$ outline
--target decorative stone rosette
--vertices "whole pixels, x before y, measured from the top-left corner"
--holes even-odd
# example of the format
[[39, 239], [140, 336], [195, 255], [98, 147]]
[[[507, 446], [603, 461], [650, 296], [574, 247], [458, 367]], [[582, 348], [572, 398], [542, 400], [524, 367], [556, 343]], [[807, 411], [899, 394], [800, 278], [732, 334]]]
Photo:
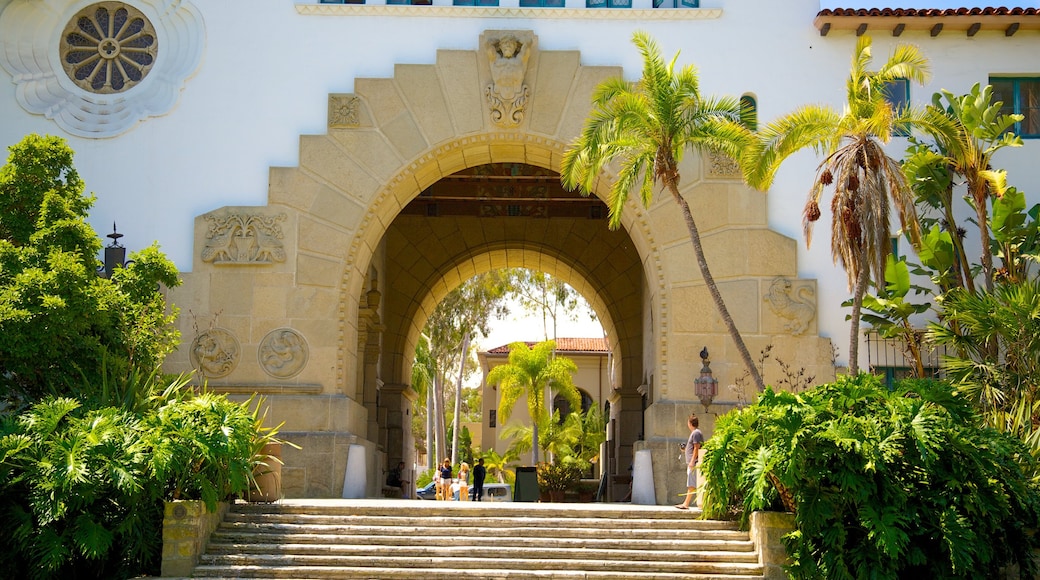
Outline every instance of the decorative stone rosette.
[[104, 138], [121, 134], [148, 117], [166, 114], [173, 108], [186, 81], [199, 66], [205, 41], [203, 18], [191, 3], [165, 0], [105, 1], [88, 4], [63, 2], [56, 0], [12, 0], [0, 14], [0, 65], [12, 75], [18, 103], [29, 112], [46, 116], [70, 134], [82, 137]]

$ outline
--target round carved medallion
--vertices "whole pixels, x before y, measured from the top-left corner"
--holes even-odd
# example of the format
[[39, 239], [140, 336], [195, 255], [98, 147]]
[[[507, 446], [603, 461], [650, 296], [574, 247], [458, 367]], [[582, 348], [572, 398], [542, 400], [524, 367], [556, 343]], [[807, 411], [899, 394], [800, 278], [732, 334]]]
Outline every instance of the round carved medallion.
[[308, 361], [308, 347], [302, 335], [290, 328], [281, 328], [269, 332], [261, 342], [258, 351], [258, 362], [265, 372], [274, 377], [284, 379], [294, 376], [302, 371]]
[[64, 29], [61, 39], [61, 62], [66, 73], [77, 86], [92, 93], [107, 94], [124, 92], [142, 81], [151, 69], [156, 59], [158, 43], [154, 27], [143, 13], [134, 7], [121, 2], [101, 2], [85, 7], [73, 16]]
[[240, 346], [238, 340], [229, 331], [219, 328], [214, 328], [201, 333], [196, 337], [192, 344], [190, 353], [193, 365], [204, 376], [208, 378], [219, 378], [229, 375], [236, 367], [240, 358]]

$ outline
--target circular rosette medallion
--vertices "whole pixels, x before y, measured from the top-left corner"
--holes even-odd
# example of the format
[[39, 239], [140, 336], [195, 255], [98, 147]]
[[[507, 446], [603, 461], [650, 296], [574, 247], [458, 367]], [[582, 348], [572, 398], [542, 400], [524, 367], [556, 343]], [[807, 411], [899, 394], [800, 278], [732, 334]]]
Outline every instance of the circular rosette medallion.
[[98, 94], [120, 93], [131, 88], [144, 79], [155, 62], [158, 49], [158, 41], [154, 27], [144, 14], [132, 6], [119, 2], [103, 2], [87, 6], [74, 15], [65, 27], [61, 39], [61, 61], [66, 74], [80, 88]]
[[261, 342], [258, 351], [258, 361], [262, 369], [272, 377], [283, 379], [293, 377], [302, 371], [308, 361], [308, 346], [301, 334], [291, 328], [281, 328], [269, 332]]
[[192, 344], [190, 353], [193, 365], [205, 378], [220, 378], [229, 375], [236, 367], [240, 358], [240, 346], [238, 340], [227, 330], [217, 328], [204, 331], [196, 337]]

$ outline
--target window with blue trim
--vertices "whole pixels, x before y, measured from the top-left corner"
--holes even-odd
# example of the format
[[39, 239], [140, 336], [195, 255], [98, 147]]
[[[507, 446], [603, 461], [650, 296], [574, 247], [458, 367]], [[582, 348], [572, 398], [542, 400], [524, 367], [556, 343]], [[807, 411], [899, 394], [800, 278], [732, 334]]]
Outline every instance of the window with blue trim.
[[632, 0], [586, 0], [586, 8], [632, 8]]
[[988, 82], [993, 88], [992, 102], [1003, 102], [1001, 109], [1001, 114], [1020, 114], [1024, 116], [1023, 120], [1015, 124], [1012, 129], [1015, 133], [1024, 138], [1040, 138], [1040, 77], [991, 77]]
[[561, 8], [565, 6], [564, 0], [520, 0], [519, 5], [521, 7], [546, 7], [548, 8], [557, 7]]
[[654, 8], [699, 8], [699, 0], [653, 0], [653, 4]]
[[[910, 103], [910, 87], [908, 79], [897, 79], [886, 84], [882, 89], [883, 94], [886, 102], [890, 104], [894, 113], [898, 115], [900, 111], [907, 108]], [[896, 127], [893, 135], [905, 137], [911, 135], [908, 127]]]

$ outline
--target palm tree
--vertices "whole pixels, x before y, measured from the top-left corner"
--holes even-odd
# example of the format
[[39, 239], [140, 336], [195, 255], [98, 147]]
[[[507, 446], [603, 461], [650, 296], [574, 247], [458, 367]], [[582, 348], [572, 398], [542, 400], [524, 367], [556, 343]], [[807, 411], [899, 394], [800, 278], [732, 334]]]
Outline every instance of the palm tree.
[[[936, 135], [936, 147], [944, 154], [948, 170], [964, 177], [967, 187], [968, 199], [975, 210], [977, 224], [980, 230], [982, 249], [982, 270], [986, 291], [993, 292], [994, 277], [987, 204], [991, 195], [1002, 196], [1006, 188], [1006, 171], [991, 169], [991, 163], [994, 153], [1004, 147], [1018, 147], [1022, 145], [1022, 138], [1008, 130], [1023, 119], [1022, 115], [1000, 115], [1002, 102], [991, 103], [993, 87], [988, 85], [981, 89], [977, 82], [969, 93], [958, 97], [945, 90], [940, 91], [947, 102], [947, 106], [943, 108], [938, 93], [933, 99], [933, 106], [946, 112], [953, 122], [955, 129], [952, 140], [949, 135]], [[969, 274], [966, 287], [974, 291]]]
[[502, 422], [508, 421], [514, 406], [521, 396], [526, 396], [528, 409], [532, 424], [532, 459], [534, 464], [539, 463], [538, 424], [544, 420], [546, 413], [545, 398], [547, 389], [561, 395], [570, 403], [572, 408], [580, 408], [580, 394], [573, 382], [572, 376], [577, 370], [575, 363], [568, 358], [555, 356], [555, 341], [550, 340], [538, 343], [531, 347], [520, 341], [510, 345], [508, 363], [494, 368], [487, 375], [487, 384], [500, 386], [501, 397], [498, 412]]
[[819, 201], [825, 189], [833, 186], [831, 242], [833, 259], [845, 269], [853, 296], [850, 334], [849, 367], [851, 375], [858, 372], [859, 323], [863, 297], [871, 280], [883, 287], [886, 259], [891, 252], [889, 199], [895, 208], [904, 231], [915, 247], [920, 245], [920, 230], [910, 188], [898, 162], [885, 154], [884, 147], [897, 132], [918, 128], [933, 134], [950, 134], [950, 121], [937, 111], [910, 107], [895, 109], [886, 99], [887, 88], [904, 80], [923, 84], [929, 77], [927, 61], [916, 47], [901, 44], [877, 71], [868, 70], [872, 60], [870, 36], [860, 36], [847, 82], [847, 101], [841, 113], [827, 106], [807, 105], [771, 123], [760, 131], [758, 142], [746, 151], [742, 166], [748, 183], [763, 190], [768, 188], [782, 161], [795, 152], [809, 147], [827, 156], [818, 167], [803, 214], [803, 224], [807, 247], [811, 244], [813, 225], [821, 216]]
[[634, 85], [620, 78], [607, 79], [594, 90], [593, 109], [581, 133], [564, 154], [561, 175], [562, 184], [569, 189], [579, 188], [583, 195], [590, 195], [604, 166], [615, 160], [620, 162], [618, 178], [610, 188], [608, 202], [610, 216], [609, 225], [613, 230], [620, 226], [622, 211], [630, 192], [639, 183], [640, 198], [645, 208], [651, 204], [656, 184], [662, 184], [680, 206], [704, 282], [751, 376], [760, 391], [764, 390], [764, 382], [728, 310], [708, 267], [698, 230], [688, 204], [679, 191], [680, 174], [677, 166], [687, 150], [719, 152], [739, 161], [741, 152], [754, 137], [747, 128], [751, 121], [750, 112], [742, 109], [739, 100], [728, 97], [718, 98], [701, 95], [697, 70], [691, 64], [675, 71], [678, 54], [667, 65], [663, 60], [659, 48], [645, 32], [636, 32], [632, 38], [643, 58], [644, 67], [642, 76]]

